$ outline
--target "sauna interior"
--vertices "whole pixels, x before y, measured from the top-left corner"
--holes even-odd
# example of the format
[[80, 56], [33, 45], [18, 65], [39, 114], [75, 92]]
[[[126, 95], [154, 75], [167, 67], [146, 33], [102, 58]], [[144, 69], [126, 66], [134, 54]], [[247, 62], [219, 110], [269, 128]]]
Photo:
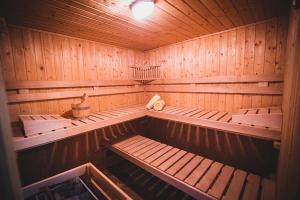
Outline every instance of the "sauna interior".
[[25, 0], [3, 0], [0, 4], [0, 98], [0, 130], [0, 199], [54, 200], [59, 199], [138, 199], [185, 200], [190, 199], [213, 200], [295, 200], [300, 198], [300, 1], [296, 0]]

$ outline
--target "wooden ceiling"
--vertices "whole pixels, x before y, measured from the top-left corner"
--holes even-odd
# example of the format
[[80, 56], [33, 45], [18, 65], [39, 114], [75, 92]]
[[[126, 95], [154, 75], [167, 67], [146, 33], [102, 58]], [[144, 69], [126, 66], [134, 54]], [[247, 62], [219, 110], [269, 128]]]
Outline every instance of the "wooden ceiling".
[[288, 0], [157, 0], [155, 9], [153, 14], [146, 19], [140, 22], [135, 20], [130, 12], [129, 5], [133, 0], [4, 0], [2, 5], [3, 11], [2, 11], [7, 23], [24, 26], [67, 35], [110, 44], [141, 50], [148, 50], [165, 45], [208, 34], [217, 32], [267, 19], [278, 16], [287, 15], [289, 2]]

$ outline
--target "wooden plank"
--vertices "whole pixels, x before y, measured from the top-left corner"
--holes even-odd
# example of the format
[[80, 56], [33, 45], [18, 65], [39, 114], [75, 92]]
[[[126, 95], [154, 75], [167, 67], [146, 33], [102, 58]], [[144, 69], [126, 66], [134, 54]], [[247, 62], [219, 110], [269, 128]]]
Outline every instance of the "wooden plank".
[[187, 153], [186, 151], [182, 150], [179, 151], [174, 155], [171, 157], [158, 167], [158, 169], [163, 170], [161, 171], [165, 171], [174, 164]]
[[96, 81], [7, 81], [6, 84], [6, 88], [7, 90], [26, 89], [39, 89], [60, 88], [68, 88], [87, 87], [94, 87], [99, 86], [97, 87], [110, 86], [126, 86], [135, 85], [139, 84], [131, 80], [98, 80]]
[[235, 85], [217, 86], [215, 85], [205, 84], [203, 85], [146, 85], [145, 87], [145, 91], [148, 92], [181, 93], [203, 93], [224, 94], [254, 94], [259, 95], [257, 94], [270, 95], [282, 95], [282, 91], [283, 89], [282, 85], [277, 85], [275, 86], [271, 85], [268, 87], [261, 87], [254, 85], [240, 85], [242, 86]]
[[112, 148], [110, 149], [118, 154], [131, 162], [135, 163], [135, 164], [149, 172], [155, 176], [160, 177], [160, 180], [158, 181], [164, 181], [185, 192], [197, 199], [201, 199], [206, 198], [204, 199], [211, 198], [211, 197], [195, 188], [194, 188], [187, 184], [181, 181], [180, 181], [172, 176], [169, 175], [149, 164], [139, 159], [137, 159], [115, 148]]
[[183, 116], [191, 117], [196, 114], [201, 112], [203, 110], [201, 109], [197, 109], [197, 110], [184, 114]]
[[73, 91], [53, 92], [41, 93], [37, 93], [17, 94], [9, 94], [8, 97], [8, 102], [11, 103], [27, 102], [36, 101], [41, 101], [58, 99], [62, 99], [80, 97], [85, 93], [89, 96], [97, 96], [112, 95], [130, 93], [139, 93], [144, 91], [143, 88], [136, 87], [134, 88], [115, 88], [107, 89], [95, 90], [91, 90], [81, 91], [83, 90]]
[[217, 121], [224, 117], [227, 113], [228, 112], [220, 112], [218, 113], [213, 116], [208, 119], [210, 120]]
[[200, 163], [201, 164], [196, 167], [198, 168], [195, 168], [191, 174], [185, 179], [185, 182], [193, 186], [199, 181], [209, 168], [213, 162], [213, 161], [209, 159], [205, 159]]
[[210, 111], [204, 110], [190, 117], [194, 118], [198, 118], [208, 113]]
[[144, 143], [136, 147], [129, 150], [128, 151], [129, 154], [133, 154], [134, 152], [139, 151], [139, 150], [144, 148], [156, 142], [153, 140], [147, 139], [149, 140]]
[[152, 163], [152, 162], [160, 157], [172, 149], [174, 149], [170, 146], [167, 146], [163, 148], [158, 151], [152, 155], [145, 159], [143, 160], [147, 163]]
[[267, 127], [278, 129], [281, 129], [282, 121], [282, 113], [273, 114], [269, 114], [269, 108], [260, 108], [258, 109], [249, 109], [247, 113], [245, 114], [233, 114], [232, 117], [232, 122], [245, 124], [258, 126]]
[[218, 111], [210, 111], [210, 112], [200, 117], [200, 119], [208, 119], [218, 113]]
[[194, 154], [193, 154], [189, 152], [186, 154], [172, 166], [166, 171], [169, 174], [173, 176], [174, 175], [188, 163], [194, 156]]
[[218, 120], [221, 122], [229, 122], [231, 120], [232, 116], [232, 114], [230, 113], [228, 113], [220, 119]]
[[184, 78], [178, 79], [166, 79], [156, 80], [150, 83], [152, 85], [162, 85], [183, 84], [198, 84], [219, 83], [245, 83], [266, 82], [283, 82], [283, 76], [281, 75], [276, 74], [272, 74], [270, 75], [248, 75], [234, 76], [230, 75], [226, 76], [214, 76], [206, 77], [194, 78], [182, 79]]
[[141, 140], [134, 140], [136, 141], [132, 144], [127, 146], [123, 146], [122, 149], [122, 150], [127, 152], [127, 151], [131, 150], [131, 149], [139, 146], [143, 144], [148, 141], [150, 140], [146, 138], [142, 138]]
[[252, 174], [249, 174], [247, 177], [246, 184], [242, 199], [244, 200], [248, 200], [257, 199], [258, 195], [258, 192], [260, 184], [260, 177]]
[[[0, 146], [1, 150], [0, 152], [1, 160], [0, 164], [1, 172], [1, 178], [0, 182], [1, 186], [1, 198], [6, 199], [24, 199], [21, 190], [20, 192], [21, 185], [19, 177], [18, 168], [16, 160], [17, 160], [15, 152], [13, 150], [12, 132], [10, 122], [5, 92], [4, 89], [5, 88], [3, 79], [1, 71], [0, 76], [0, 107], [1, 111], [0, 116]], [[7, 28], [4, 19], [0, 17], [0, 42], [1, 42], [3, 35], [7, 33]], [[2, 65], [0, 62], [1, 67], [2, 69]]]
[[179, 151], [180, 150], [176, 148], [172, 148], [171, 150], [161, 156], [157, 159], [152, 162], [151, 161], [151, 165], [154, 165], [152, 166], [157, 167], [167, 160]]
[[41, 135], [35, 135], [31, 137], [26, 138], [22, 137], [15, 137], [13, 138], [14, 146], [15, 150], [17, 151], [26, 149], [45, 144], [59, 140], [86, 132], [98, 129], [104, 127], [109, 126], [134, 119], [140, 118], [141, 117], [145, 115], [144, 110], [140, 111], [138, 111], [134, 113], [123, 116], [117, 117], [109, 120], [105, 120], [89, 124], [69, 127], [65, 129], [60, 129], [55, 131], [47, 132], [46, 132]]
[[203, 157], [196, 155], [193, 159], [188, 162], [180, 171], [175, 174], [175, 177], [178, 179], [183, 181], [197, 166], [203, 159]]
[[162, 144], [160, 142], [160, 144], [152, 149], [151, 149], [148, 151], [138, 156], [139, 159], [143, 160], [154, 154], [167, 146], [168, 145]]
[[226, 193], [223, 197], [222, 200], [238, 200], [240, 197], [241, 193], [244, 183], [244, 182], [246, 178], [247, 173], [241, 170], [236, 170], [229, 186]]
[[233, 173], [234, 170], [235, 169], [227, 165], [223, 167], [221, 172], [217, 179], [211, 188], [210, 190], [209, 188], [208, 194], [209, 194], [217, 198], [217, 199], [221, 199], [221, 198], [230, 179]]
[[182, 112], [176, 114], [179, 115], [184, 115], [192, 112], [198, 109], [195, 108], [190, 108]]
[[205, 192], [207, 192], [210, 187], [215, 179], [218, 175], [219, 172], [223, 166], [223, 164], [216, 162], [214, 162], [211, 166], [207, 172], [199, 182], [199, 183], [196, 184], [196, 188], [197, 188]]
[[132, 154], [133, 156], [138, 157], [142, 154], [152, 149], [161, 144], [161, 143], [154, 141], [154, 143], [152, 143], [152, 144], [137, 151]]
[[262, 185], [261, 200], [275, 200], [275, 182], [271, 180], [265, 179], [262, 180]]
[[[150, 116], [155, 118], [164, 119], [170, 120], [178, 122], [190, 124], [197, 125], [204, 127], [208, 127], [212, 129], [221, 130], [231, 132], [237, 134], [249, 136], [263, 139], [268, 140], [279, 140], [281, 139], [281, 135], [280, 130], [255, 127], [247, 126], [243, 126], [238, 124], [223, 122], [219, 120], [220, 121], [215, 121], [197, 118], [196, 117], [197, 114], [192, 117], [186, 117], [180, 116], [180, 117], [169, 114], [153, 112], [154, 111], [147, 111], [147, 116]], [[203, 115], [201, 114], [199, 113], [199, 115]]]
[[131, 138], [128, 140], [127, 140], [123, 143], [119, 145], [117, 144], [118, 145], [113, 145], [118, 148], [123, 149], [126, 147], [136, 143], [137, 142], [138, 142], [144, 139], [144, 138], [138, 135], [139, 136], [134, 136], [134, 137], [132, 140]]

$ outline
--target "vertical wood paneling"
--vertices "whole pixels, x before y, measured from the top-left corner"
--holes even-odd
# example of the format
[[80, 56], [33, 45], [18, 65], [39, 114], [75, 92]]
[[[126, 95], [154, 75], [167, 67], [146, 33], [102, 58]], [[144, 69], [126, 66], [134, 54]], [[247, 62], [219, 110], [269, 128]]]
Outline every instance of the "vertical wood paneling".
[[[127, 80], [131, 78], [129, 68], [130, 66], [141, 65], [144, 60], [143, 52], [122, 48], [116, 47], [99, 43], [35, 30], [14, 26], [9, 26], [9, 34], [1, 36], [1, 46], [5, 47], [1, 50], [1, 62], [5, 67], [2, 69], [5, 80], [15, 81], [62, 80], [76, 81], [81, 80]], [[55, 113], [62, 114], [70, 111], [70, 105], [77, 99], [65, 99], [59, 100], [14, 104], [10, 104], [9, 107], [12, 121], [17, 121], [17, 115], [26, 113], [39, 114]], [[135, 104], [143, 103], [143, 93], [137, 94], [128, 94], [98, 97], [91, 97], [89, 100], [93, 111], [105, 110], [120, 106], [125, 106]], [[34, 92], [46, 92], [51, 90], [40, 90]], [[61, 91], [71, 89], [61, 89]]]
[[[225, 75], [236, 76], [245, 75], [282, 74], [285, 66], [284, 62], [285, 58], [284, 52], [286, 47], [287, 22], [287, 18], [284, 17], [280, 18], [276, 18], [266, 21], [202, 37], [148, 51], [145, 54], [145, 62], [154, 65], [160, 65], [164, 59], [167, 63], [163, 65], [163, 73], [167, 79], [173, 79], [195, 77], [204, 77]], [[189, 94], [165, 93], [161, 94], [166, 100], [167, 104], [193, 106], [230, 111], [235, 111], [240, 108], [281, 105], [281, 96], [261, 95], [243, 95], [221, 94]], [[147, 93], [148, 99], [154, 93]], [[242, 2], [239, 6], [243, 6]]]

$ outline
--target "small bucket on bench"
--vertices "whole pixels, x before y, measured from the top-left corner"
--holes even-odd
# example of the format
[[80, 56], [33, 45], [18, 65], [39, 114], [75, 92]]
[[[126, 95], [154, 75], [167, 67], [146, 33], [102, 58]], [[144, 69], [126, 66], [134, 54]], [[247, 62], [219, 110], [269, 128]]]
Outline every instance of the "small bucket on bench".
[[79, 103], [71, 104], [72, 109], [72, 113], [73, 117], [78, 118], [84, 118], [89, 116], [90, 112], [90, 106], [87, 102], [87, 99], [88, 97], [86, 93], [85, 92], [81, 99], [81, 102]]

